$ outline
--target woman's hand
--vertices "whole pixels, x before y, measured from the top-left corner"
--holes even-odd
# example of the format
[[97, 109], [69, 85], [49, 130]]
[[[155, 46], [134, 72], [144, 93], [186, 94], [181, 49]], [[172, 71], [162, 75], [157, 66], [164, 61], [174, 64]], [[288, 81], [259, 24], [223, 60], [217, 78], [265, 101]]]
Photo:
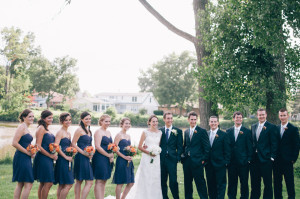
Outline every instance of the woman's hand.
[[155, 157], [156, 155], [151, 152], [149, 152], [149, 154], [151, 157]]
[[54, 154], [51, 154], [50, 157], [51, 158], [56, 161], [58, 158], [58, 156]]
[[130, 156], [125, 156], [124, 159], [128, 161], [132, 161], [132, 157]]
[[73, 158], [69, 156], [68, 155], [65, 159], [70, 162], [72, 162]]
[[113, 153], [109, 153], [109, 156], [107, 157], [114, 159], [114, 154]]

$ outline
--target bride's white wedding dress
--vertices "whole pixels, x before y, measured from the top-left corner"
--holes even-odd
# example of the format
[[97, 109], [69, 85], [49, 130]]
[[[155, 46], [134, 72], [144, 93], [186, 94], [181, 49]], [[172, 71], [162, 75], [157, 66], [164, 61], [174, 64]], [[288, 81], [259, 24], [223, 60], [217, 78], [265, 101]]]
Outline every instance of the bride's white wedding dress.
[[[158, 155], [152, 158], [149, 154], [142, 153], [141, 161], [136, 173], [135, 178], [135, 183], [128, 194], [126, 199], [162, 199], [161, 179], [160, 160], [160, 156]], [[149, 149], [155, 146], [159, 147], [159, 145], [162, 133], [161, 130], [157, 133], [146, 130], [144, 130], [146, 136], [145, 140], [145, 144]], [[109, 196], [104, 199], [115, 199], [115, 196]], [[151, 163], [151, 159], [154, 161]]]
[[[160, 161], [160, 157], [159, 155], [152, 157], [148, 154], [142, 153], [141, 161], [135, 176], [135, 183], [126, 198], [127, 199], [162, 199], [161, 180]], [[162, 133], [161, 130], [157, 133], [146, 130], [144, 130], [146, 136], [145, 141], [145, 145], [149, 148], [155, 146], [159, 146], [160, 141]], [[154, 162], [150, 163], [152, 158]]]

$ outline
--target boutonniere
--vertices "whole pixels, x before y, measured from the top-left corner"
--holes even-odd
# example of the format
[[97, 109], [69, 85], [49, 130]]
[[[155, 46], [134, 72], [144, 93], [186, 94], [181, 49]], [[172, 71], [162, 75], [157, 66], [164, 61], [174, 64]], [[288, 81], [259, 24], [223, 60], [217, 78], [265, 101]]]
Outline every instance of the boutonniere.
[[285, 127], [284, 130], [286, 131], [288, 128], [289, 127]]
[[177, 135], [178, 134], [176, 129], [172, 129], [171, 131], [172, 135], [173, 133], [176, 137]]
[[220, 136], [217, 134], [216, 133], [215, 138], [218, 138]]
[[266, 130], [266, 128], [267, 127], [263, 126], [263, 130]]
[[243, 134], [243, 131], [240, 131], [239, 134]]
[[194, 130], [194, 133], [197, 133], [197, 130]]

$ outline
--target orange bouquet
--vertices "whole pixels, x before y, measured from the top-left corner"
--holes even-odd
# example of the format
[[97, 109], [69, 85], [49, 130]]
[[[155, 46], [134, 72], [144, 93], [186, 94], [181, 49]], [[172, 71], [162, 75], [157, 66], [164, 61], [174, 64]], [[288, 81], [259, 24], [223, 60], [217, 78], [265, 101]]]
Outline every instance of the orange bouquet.
[[[95, 152], [95, 150], [93, 146], [88, 146], [83, 150], [87, 153], [88, 153], [89, 156], [93, 156], [93, 155]], [[91, 163], [91, 158], [90, 161]]]
[[56, 154], [54, 153], [59, 152], [60, 148], [60, 146], [58, 144], [54, 143], [50, 143], [49, 145], [49, 149], [52, 154]]
[[37, 145], [35, 145], [29, 144], [26, 149], [27, 149], [27, 152], [28, 150], [31, 154], [35, 154], [40, 150]]
[[[132, 157], [136, 155], [137, 153], [137, 149], [135, 147], [131, 146], [128, 146], [124, 148], [124, 152], [125, 151], [127, 156], [131, 156]], [[128, 161], [127, 167], [129, 167], [129, 165], [130, 161]]]
[[119, 151], [119, 147], [117, 146], [115, 145], [117, 144], [111, 143], [108, 145], [107, 152], [108, 153], [115, 153]]
[[[73, 147], [67, 147], [65, 150], [65, 154], [68, 156], [73, 158], [77, 152], [77, 149]], [[69, 170], [71, 170], [71, 163], [69, 160]]]
[[[49, 145], [49, 149], [50, 153], [54, 154], [60, 151], [60, 146], [58, 144], [54, 143], [50, 143]], [[53, 161], [55, 166], [56, 163], [56, 160]]]

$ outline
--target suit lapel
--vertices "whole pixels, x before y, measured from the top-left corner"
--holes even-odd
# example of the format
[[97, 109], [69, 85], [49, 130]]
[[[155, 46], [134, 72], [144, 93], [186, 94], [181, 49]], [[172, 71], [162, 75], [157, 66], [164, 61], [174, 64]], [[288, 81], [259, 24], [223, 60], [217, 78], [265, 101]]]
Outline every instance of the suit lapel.
[[243, 125], [240, 129], [240, 131], [239, 130], [238, 135], [236, 141], [237, 142], [241, 135], [241, 133], [240, 132], [243, 132], [244, 134], [244, 128]]
[[[282, 140], [285, 136], [286, 138], [286, 135], [291, 127], [290, 124], [289, 122], [288, 125], [285, 127], [288, 129], [284, 130], [283, 134], [281, 138]], [[280, 129], [279, 133], [281, 130], [281, 124], [279, 128]]]
[[235, 127], [231, 127], [233, 128], [229, 131], [230, 138], [234, 143], [235, 141]]
[[264, 134], [268, 131], [268, 127], [269, 127], [267, 120], [262, 128], [261, 132], [260, 133], [258, 141], [259, 141]]
[[213, 147], [216, 141], [219, 137], [219, 131], [220, 131], [219, 129], [216, 133], [215, 137], [214, 138], [213, 143], [211, 147]]
[[257, 122], [254, 126], [254, 129], [252, 131], [253, 141], [254, 139], [256, 143], [257, 142], [256, 131], [257, 133], [258, 124]]

